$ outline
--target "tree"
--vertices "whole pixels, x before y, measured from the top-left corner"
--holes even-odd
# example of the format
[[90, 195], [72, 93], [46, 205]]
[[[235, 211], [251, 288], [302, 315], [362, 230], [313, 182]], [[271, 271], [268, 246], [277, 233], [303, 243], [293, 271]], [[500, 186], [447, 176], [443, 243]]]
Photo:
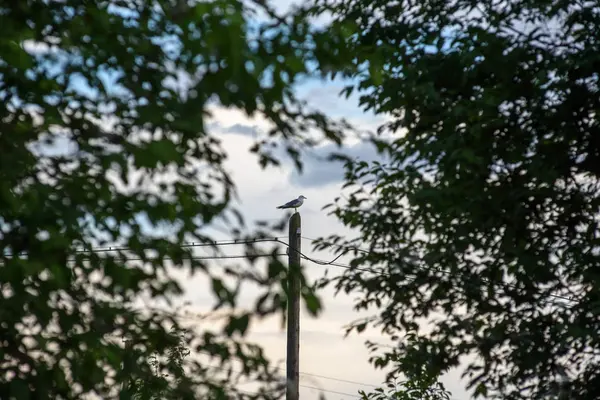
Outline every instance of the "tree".
[[[395, 400], [450, 400], [452, 393], [446, 390], [443, 384], [438, 380], [439, 376], [433, 374], [426, 370], [426, 367], [421, 366], [421, 368], [414, 368], [400, 380], [398, 374], [395, 372], [388, 374], [384, 387], [375, 388], [368, 393], [362, 390], [358, 392], [362, 400], [386, 400], [390, 399]], [[372, 344], [370, 346], [372, 350], [376, 350], [378, 345]], [[398, 360], [389, 359], [392, 366]]]
[[333, 236], [322, 241], [321, 245], [369, 243], [370, 253], [356, 256], [351, 268], [336, 283], [340, 290], [361, 294], [356, 309], [378, 309], [374, 318], [353, 324], [356, 330], [371, 324], [400, 339], [407, 332], [419, 331], [416, 342], [407, 345], [400, 341], [397, 350], [381, 352], [378, 366], [387, 365], [389, 354], [399, 358], [398, 369], [405, 371], [424, 363], [441, 372], [462, 364], [475, 397], [498, 396], [507, 399], [540, 399], [554, 396], [558, 384], [571, 399], [590, 399], [600, 394], [600, 287], [598, 237], [600, 143], [598, 69], [600, 62], [600, 11], [594, 2], [526, 1], [497, 2], [383, 1], [347, 1], [327, 3], [319, 1], [318, 13], [328, 8], [333, 15], [333, 23], [355, 23], [357, 33], [349, 39], [360, 73], [347, 75], [353, 79], [345, 92], [359, 91], [364, 108], [390, 117], [371, 141], [386, 158], [377, 163], [346, 160], [346, 182], [352, 193], [332, 204], [332, 212], [346, 225], [361, 231], [355, 241]]
[[[119, 397], [118, 383], [132, 375], [150, 382], [154, 372], [144, 361], [144, 354], [166, 355], [170, 341], [165, 325], [178, 324], [176, 315], [132, 306], [136, 301], [170, 299], [182, 293], [168, 266], [206, 274], [212, 278], [214, 295], [223, 307], [235, 306], [242, 274], [236, 287], [229, 287], [202, 260], [192, 259], [191, 249], [180, 246], [187, 241], [208, 242], [205, 228], [222, 219], [232, 231], [244, 231], [243, 220], [230, 204], [236, 188], [222, 165], [226, 156], [217, 137], [207, 130], [206, 119], [212, 106], [234, 107], [250, 115], [262, 114], [274, 127], [253, 148], [264, 168], [278, 162], [270, 153], [272, 145], [284, 146], [300, 167], [298, 148], [315, 142], [315, 131], [339, 143], [341, 136], [340, 127], [295, 99], [292, 88], [299, 79], [308, 77], [323, 63], [333, 67], [347, 56], [337, 50], [344, 41], [335, 32], [314, 30], [302, 15], [278, 16], [264, 3], [227, 0], [188, 2], [160, 0], [149, 1], [39, 2], [25, 0], [0, 4], [0, 299], [0, 398], [80, 399], [92, 394], [107, 399]], [[222, 335], [207, 333], [189, 338], [189, 349], [205, 351], [227, 363], [242, 362], [246, 375], [268, 382], [273, 373], [261, 352], [241, 340], [255, 313], [232, 317]], [[273, 313], [285, 310], [284, 267], [274, 256], [267, 271], [256, 270], [254, 278], [266, 291], [257, 313]], [[187, 387], [177, 398], [194, 398], [198, 392], [209, 398], [225, 398], [236, 389], [225, 380], [215, 379], [198, 363], [189, 359]], [[132, 353], [114, 341], [124, 337], [144, 351]], [[319, 311], [312, 291], [306, 292], [312, 312]], [[94, 251], [100, 246], [121, 246], [110, 251]], [[253, 11], [260, 11], [264, 22], [257, 22]]]
[[174, 382], [175, 386], [182, 383], [186, 376], [184, 369], [185, 360], [191, 353], [190, 349], [186, 347], [185, 333], [174, 328], [171, 332], [173, 336], [174, 341], [168, 349], [166, 353], [166, 362], [165, 364], [158, 353], [151, 354], [148, 358], [148, 363], [153, 372], [152, 380], [148, 381], [140, 379], [130, 379], [128, 383], [130, 392], [133, 392], [132, 398], [135, 400], [151, 400], [176, 399], [179, 394], [170, 392], [171, 387], [170, 376], [162, 370], [166, 367], [170, 370], [176, 371], [174, 378]]
[[395, 378], [389, 379], [386, 384], [386, 388], [377, 388], [368, 393], [364, 391], [359, 391], [361, 400], [450, 400], [451, 393], [446, 391], [442, 383], [430, 378], [418, 377], [414, 377], [406, 380], [400, 381]]

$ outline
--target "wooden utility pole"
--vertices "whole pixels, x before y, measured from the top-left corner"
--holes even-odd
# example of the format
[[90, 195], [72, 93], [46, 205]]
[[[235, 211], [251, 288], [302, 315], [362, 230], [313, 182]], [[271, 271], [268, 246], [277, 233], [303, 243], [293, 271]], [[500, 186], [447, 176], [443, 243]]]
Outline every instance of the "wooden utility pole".
[[289, 218], [289, 246], [288, 253], [289, 265], [288, 294], [287, 327], [287, 348], [286, 369], [287, 385], [286, 400], [299, 400], [299, 334], [300, 312], [300, 263], [301, 241], [301, 219], [300, 215], [297, 211]]

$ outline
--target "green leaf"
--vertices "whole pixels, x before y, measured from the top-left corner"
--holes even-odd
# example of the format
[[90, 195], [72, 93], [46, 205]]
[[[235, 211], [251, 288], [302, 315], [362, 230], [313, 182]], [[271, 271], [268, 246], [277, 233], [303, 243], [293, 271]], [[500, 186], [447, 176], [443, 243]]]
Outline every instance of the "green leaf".
[[230, 317], [229, 320], [224, 329], [225, 334], [230, 337], [237, 333], [244, 337], [248, 329], [250, 320], [250, 314], [244, 314], [238, 317], [234, 316]]
[[17, 378], [10, 382], [10, 397], [18, 399], [31, 399], [30, 391], [26, 383], [21, 379]]
[[320, 300], [314, 292], [306, 290], [302, 290], [302, 296], [304, 300], [307, 310], [311, 316], [317, 316], [322, 309], [322, 305]]
[[479, 396], [486, 397], [487, 395], [487, 388], [485, 384], [483, 383], [481, 383], [477, 385], [474, 392], [475, 396]]

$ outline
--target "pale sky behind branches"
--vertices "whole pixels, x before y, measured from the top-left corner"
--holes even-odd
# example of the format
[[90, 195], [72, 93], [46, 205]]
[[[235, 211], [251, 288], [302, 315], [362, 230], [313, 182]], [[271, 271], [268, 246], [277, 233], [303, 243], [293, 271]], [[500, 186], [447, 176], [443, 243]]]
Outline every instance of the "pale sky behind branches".
[[[248, 152], [255, 136], [268, 127], [255, 120], [249, 120], [242, 113], [230, 110], [215, 109], [211, 133], [218, 134], [229, 157], [226, 165], [235, 182], [240, 200], [238, 205], [247, 221], [280, 219], [283, 211], [274, 209], [278, 204], [286, 202], [302, 194], [307, 197], [300, 211], [302, 218], [302, 236], [313, 238], [337, 234], [355, 237], [356, 233], [346, 229], [333, 217], [321, 208], [339, 195], [343, 181], [342, 165], [317, 161], [318, 157], [326, 155], [336, 148], [332, 145], [316, 149], [303, 159], [305, 172], [298, 174], [289, 161], [280, 168], [260, 169], [256, 157]], [[355, 397], [324, 391], [325, 398], [334, 400], [358, 398], [358, 390], [369, 390], [383, 383], [385, 373], [372, 367], [368, 361], [370, 355], [364, 344], [366, 340], [389, 343], [389, 339], [373, 329], [344, 338], [344, 325], [367, 314], [360, 314], [353, 310], [353, 296], [341, 294], [334, 296], [334, 289], [326, 289], [320, 293], [324, 304], [324, 311], [319, 318], [311, 318], [303, 309], [301, 318], [300, 357], [301, 385], [317, 387], [330, 391], [350, 394]], [[385, 121], [385, 117], [363, 112], [358, 106], [358, 96], [353, 96], [347, 100], [338, 96], [344, 82], [328, 83], [313, 81], [298, 87], [298, 94], [312, 106], [332, 117], [346, 119], [359, 129], [373, 131]], [[250, 340], [262, 345], [272, 361], [284, 366], [286, 349], [286, 331], [281, 329], [279, 318], [271, 318], [251, 326]], [[188, 299], [197, 311], [208, 311], [211, 303], [209, 282], [201, 276], [184, 280]], [[441, 379], [454, 400], [465, 400], [469, 398], [465, 388], [466, 381], [460, 379], [460, 370], [452, 370]], [[371, 146], [354, 141], [351, 146], [343, 148], [346, 154], [371, 160], [377, 157]], [[318, 265], [305, 261], [303, 264], [309, 277], [318, 278], [328, 269], [329, 275], [343, 273], [343, 268]], [[302, 252], [312, 258], [329, 261], [336, 256], [329, 252], [313, 252], [310, 240], [302, 240]], [[300, 387], [300, 398], [304, 400], [318, 400], [318, 390]], [[224, 253], [234, 255], [243, 254], [243, 246], [228, 246]], [[272, 1], [279, 11], [286, 9], [293, 2], [286, 0]], [[247, 290], [241, 294], [249, 300], [255, 299], [257, 291]], [[343, 257], [336, 262], [347, 264], [351, 258]], [[217, 234], [217, 239], [227, 239], [227, 236]], [[325, 376], [339, 380], [321, 378], [313, 375]]]
[[[286, 213], [274, 207], [302, 195], [307, 197], [300, 211], [302, 218], [302, 237], [315, 238], [337, 234], [353, 238], [357, 234], [346, 229], [322, 208], [340, 194], [343, 183], [342, 165], [318, 160], [336, 149], [333, 144], [310, 150], [303, 158], [305, 172], [298, 174], [288, 157], [280, 168], [261, 169], [254, 154], [249, 152], [257, 136], [269, 128], [264, 121], [250, 119], [238, 111], [215, 106], [210, 124], [210, 133], [218, 137], [228, 155], [226, 166], [236, 184], [238, 197], [234, 204], [242, 213], [247, 222], [259, 220], [276, 221]], [[301, 320], [300, 357], [301, 385], [322, 388], [327, 399], [347, 399], [358, 398], [358, 390], [369, 390], [383, 384], [384, 372], [375, 369], [368, 363], [369, 353], [364, 344], [366, 340], [389, 343], [388, 339], [372, 329], [345, 339], [343, 326], [367, 314], [360, 314], [353, 310], [353, 297], [341, 294], [335, 297], [333, 289], [329, 288], [320, 293], [325, 309], [319, 318], [312, 318], [303, 311]], [[361, 130], [373, 131], [385, 121], [385, 117], [363, 112], [358, 106], [358, 98], [354, 95], [347, 100], [338, 96], [344, 82], [309, 81], [298, 88], [298, 95], [315, 108], [334, 118], [344, 118]], [[251, 326], [250, 340], [262, 345], [272, 362], [284, 364], [286, 349], [286, 333], [281, 327], [279, 318], [270, 318]], [[175, 272], [187, 292], [183, 301], [188, 301], [191, 312], [207, 312], [214, 304], [209, 280], [201, 274], [192, 278], [183, 273]], [[452, 370], [442, 380], [454, 400], [464, 400], [468, 398], [459, 370]], [[370, 145], [355, 140], [347, 143], [343, 149], [345, 154], [367, 160], [374, 160], [378, 156]], [[330, 275], [343, 273], [344, 269], [333, 266], [323, 266], [306, 261], [302, 262], [310, 279], [317, 279], [328, 269]], [[310, 240], [303, 239], [301, 252], [315, 259], [330, 260], [336, 256], [332, 252], [313, 252]], [[300, 398], [304, 400], [320, 399], [318, 390], [301, 386]], [[250, 288], [242, 292], [242, 304], [254, 301], [259, 292]], [[229, 246], [222, 251], [230, 255], [243, 255], [243, 246]], [[271, 3], [281, 12], [293, 3], [288, 0], [277, 0]], [[213, 238], [217, 240], [230, 239], [226, 234], [215, 229]], [[214, 260], [214, 265], [234, 263], [239, 260]], [[342, 257], [337, 262], [348, 265], [350, 257]], [[184, 325], [194, 326], [194, 319], [189, 319]], [[197, 255], [209, 255], [200, 251]]]

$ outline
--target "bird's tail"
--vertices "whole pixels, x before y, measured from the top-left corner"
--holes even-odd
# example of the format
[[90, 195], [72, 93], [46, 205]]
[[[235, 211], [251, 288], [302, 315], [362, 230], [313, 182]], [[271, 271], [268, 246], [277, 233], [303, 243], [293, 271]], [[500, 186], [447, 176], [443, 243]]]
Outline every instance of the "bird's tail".
[[283, 209], [283, 206], [277, 206], [276, 209]]

